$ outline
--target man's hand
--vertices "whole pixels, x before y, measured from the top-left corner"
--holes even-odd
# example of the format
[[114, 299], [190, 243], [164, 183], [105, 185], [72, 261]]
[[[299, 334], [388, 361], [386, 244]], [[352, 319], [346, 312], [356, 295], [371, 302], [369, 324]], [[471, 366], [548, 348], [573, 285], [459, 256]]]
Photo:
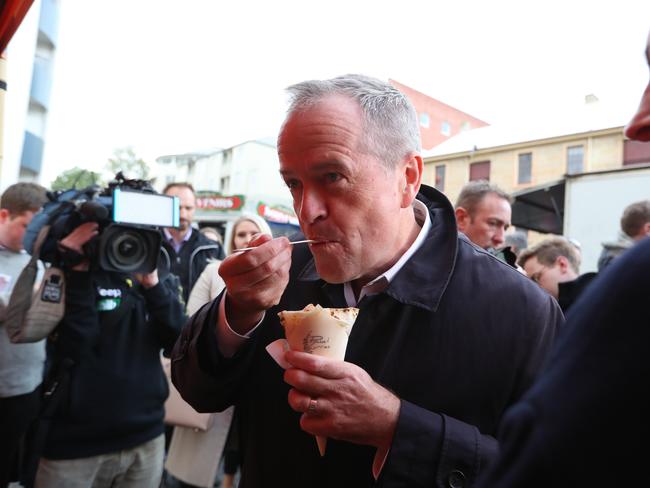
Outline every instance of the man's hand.
[[265, 310], [279, 303], [281, 297], [288, 283], [291, 260], [291, 247], [287, 238], [283, 237], [273, 239], [269, 236], [263, 234], [254, 238], [249, 245], [257, 248], [243, 253], [234, 253], [223, 261], [219, 268], [219, 273], [226, 285], [226, 319], [235, 332], [243, 335], [255, 326], [262, 317]]
[[399, 415], [400, 401], [394, 394], [375, 382], [363, 369], [349, 362], [339, 361], [297, 351], [287, 351], [284, 358], [295, 367], [284, 372], [284, 381], [294, 387], [289, 392], [288, 398], [289, 404], [295, 411], [303, 412], [300, 422], [300, 427], [308, 433], [386, 449], [390, 446]]
[[159, 277], [158, 279], [157, 269], [154, 269], [154, 271], [148, 274], [138, 273], [134, 273], [134, 278], [146, 289], [152, 288], [159, 283]]
[[[82, 255], [84, 254], [83, 245], [98, 235], [98, 223], [94, 222], [86, 222], [77, 227], [63, 239], [58, 243], [62, 247], [74, 251]], [[84, 259], [82, 262], [72, 267], [73, 270], [78, 271], [87, 271], [89, 267], [88, 259]]]

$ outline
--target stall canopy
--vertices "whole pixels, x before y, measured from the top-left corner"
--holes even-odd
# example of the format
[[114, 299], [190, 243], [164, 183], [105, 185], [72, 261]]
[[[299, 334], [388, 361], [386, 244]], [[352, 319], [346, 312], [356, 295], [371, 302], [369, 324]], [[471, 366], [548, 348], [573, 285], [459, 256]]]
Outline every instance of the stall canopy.
[[512, 225], [520, 228], [532, 230], [539, 232], [561, 235], [563, 230], [565, 191], [565, 180], [563, 179], [523, 190], [512, 194], [514, 201], [512, 207]]

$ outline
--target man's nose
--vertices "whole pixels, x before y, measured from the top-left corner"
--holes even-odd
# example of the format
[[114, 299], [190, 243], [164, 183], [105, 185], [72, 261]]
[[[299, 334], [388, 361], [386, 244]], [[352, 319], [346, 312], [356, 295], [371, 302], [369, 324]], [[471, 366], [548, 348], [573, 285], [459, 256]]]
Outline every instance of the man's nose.
[[492, 238], [492, 243], [495, 248], [499, 247], [504, 243], [505, 239], [504, 234], [505, 234], [505, 230], [503, 228], [499, 227], [495, 232]]
[[303, 191], [301, 197], [299, 210], [297, 208], [297, 214], [301, 223], [306, 224], [311, 224], [318, 220], [318, 219], [326, 217], [326, 207], [322, 198], [316, 192], [310, 191]]

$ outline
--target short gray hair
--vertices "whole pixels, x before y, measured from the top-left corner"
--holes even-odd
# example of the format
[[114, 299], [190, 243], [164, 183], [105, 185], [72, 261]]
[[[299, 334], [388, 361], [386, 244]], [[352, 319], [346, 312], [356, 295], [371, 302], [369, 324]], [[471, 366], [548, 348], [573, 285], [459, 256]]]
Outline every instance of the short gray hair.
[[392, 168], [403, 158], [411, 152], [420, 152], [421, 148], [420, 133], [415, 109], [406, 96], [390, 84], [371, 77], [355, 74], [349, 74], [326, 80], [311, 80], [292, 85], [286, 89], [291, 96], [287, 117], [312, 106], [326, 96], [338, 94], [346, 96], [356, 101], [362, 110], [364, 119], [364, 136], [360, 150], [373, 155], [382, 161], [386, 167]]
[[462, 188], [460, 193], [456, 202], [455, 208], [463, 207], [468, 212], [470, 216], [474, 214], [476, 208], [486, 195], [492, 193], [505, 200], [512, 206], [512, 197], [502, 189], [486, 180], [475, 180], [468, 183]]

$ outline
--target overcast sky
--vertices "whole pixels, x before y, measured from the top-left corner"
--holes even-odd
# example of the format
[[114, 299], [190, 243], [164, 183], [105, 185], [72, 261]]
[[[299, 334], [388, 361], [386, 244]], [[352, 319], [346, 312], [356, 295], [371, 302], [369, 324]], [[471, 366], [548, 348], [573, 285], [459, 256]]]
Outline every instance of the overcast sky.
[[246, 140], [275, 136], [284, 113], [286, 99], [283, 89], [294, 82], [355, 72], [398, 81], [493, 124], [532, 123], [551, 111], [561, 118], [563, 109], [592, 93], [632, 115], [649, 76], [643, 54], [650, 23], [650, 0], [474, 1], [295, 0], [62, 0], [57, 54], [44, 164], [46, 185], [56, 174], [75, 165], [96, 170], [102, 167], [115, 148], [130, 145], [148, 162], [160, 155], [231, 146]]

